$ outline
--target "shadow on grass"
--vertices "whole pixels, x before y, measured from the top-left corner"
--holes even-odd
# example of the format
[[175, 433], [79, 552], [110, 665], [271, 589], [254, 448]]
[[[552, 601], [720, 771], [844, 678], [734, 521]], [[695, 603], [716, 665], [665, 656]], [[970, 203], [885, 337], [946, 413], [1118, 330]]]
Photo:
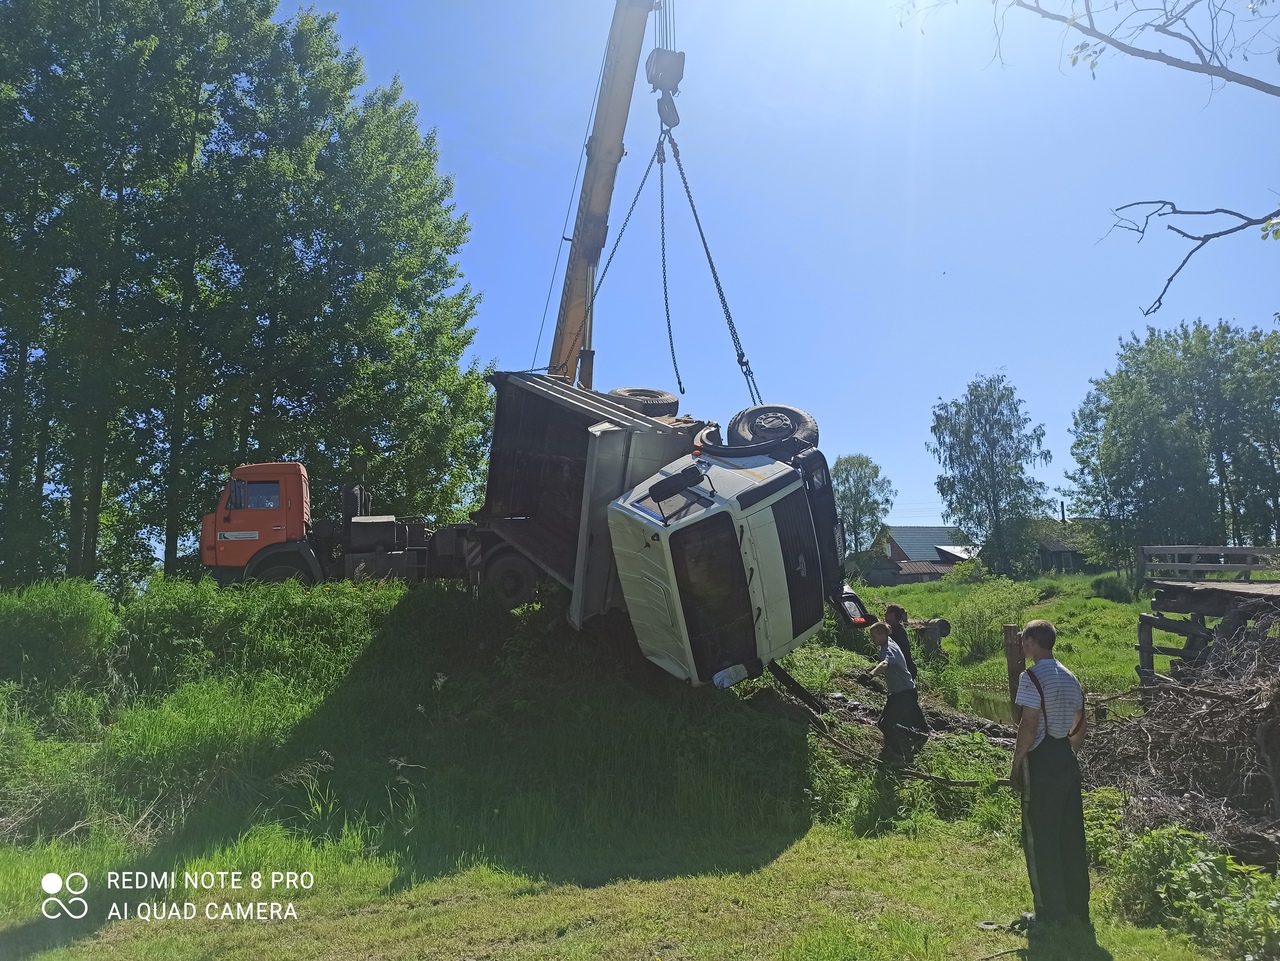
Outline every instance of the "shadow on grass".
[[[597, 885], [622, 877], [648, 879], [703, 872], [748, 871], [767, 863], [808, 830], [806, 729], [789, 719], [761, 714], [726, 692], [680, 685], [639, 656], [626, 618], [604, 619], [579, 635], [569, 632], [554, 600], [537, 613], [512, 618], [458, 594], [419, 591], [410, 594], [395, 620], [318, 712], [300, 726], [291, 749], [295, 759], [325, 757], [325, 784], [334, 814], [300, 803], [296, 825], [316, 835], [332, 835], [340, 826], [336, 810], [357, 811], [382, 831], [381, 852], [395, 854], [403, 868], [393, 887], [445, 874], [475, 861], [555, 883]], [[318, 778], [306, 774], [313, 802]]]
[[[594, 887], [619, 878], [657, 879], [689, 874], [751, 871], [773, 860], [810, 827], [806, 728], [792, 719], [753, 710], [729, 692], [683, 686], [640, 658], [626, 618], [605, 619], [578, 635], [566, 628], [559, 598], [510, 615], [452, 586], [426, 584], [405, 593], [377, 636], [315, 710], [295, 727], [286, 744], [246, 770], [242, 765], [188, 814], [180, 831], [120, 870], [169, 870], [233, 844], [256, 824], [279, 822], [314, 840], [336, 839], [356, 824], [379, 854], [399, 865], [390, 892], [479, 863], [544, 881]], [[0, 932], [0, 957], [18, 960], [86, 937], [104, 923], [39, 920]]]
[[1012, 948], [984, 956], [983, 961], [993, 961], [998, 958], [1017, 959], [1021, 961], [1114, 961], [1111, 952], [1097, 943], [1094, 930], [1088, 926], [1076, 924], [1064, 924], [1032, 928], [1026, 947]]

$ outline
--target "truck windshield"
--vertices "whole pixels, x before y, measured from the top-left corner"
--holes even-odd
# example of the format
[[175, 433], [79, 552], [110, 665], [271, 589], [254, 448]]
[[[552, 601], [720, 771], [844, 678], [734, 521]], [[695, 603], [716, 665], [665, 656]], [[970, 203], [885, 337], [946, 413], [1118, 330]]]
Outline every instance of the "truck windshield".
[[669, 540], [680, 600], [695, 665], [700, 681], [709, 681], [716, 672], [728, 666], [747, 662], [757, 657], [750, 598], [738, 538], [730, 514], [720, 513], [674, 532]]

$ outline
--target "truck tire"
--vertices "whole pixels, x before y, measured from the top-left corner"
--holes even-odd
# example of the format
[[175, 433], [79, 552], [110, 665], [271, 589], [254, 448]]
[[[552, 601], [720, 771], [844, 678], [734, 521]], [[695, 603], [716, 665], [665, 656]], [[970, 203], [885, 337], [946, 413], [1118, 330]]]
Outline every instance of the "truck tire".
[[763, 443], [779, 443], [795, 438], [807, 446], [818, 447], [818, 427], [815, 419], [805, 411], [791, 406], [767, 404], [754, 406], [740, 412], [731, 419], [727, 428], [728, 446], [756, 446]]
[[483, 582], [489, 584], [505, 608], [513, 609], [527, 602], [532, 595], [536, 586], [543, 576], [542, 571], [522, 554], [512, 551], [505, 551], [489, 559], [484, 569]]
[[270, 563], [260, 571], [257, 572], [249, 579], [266, 583], [282, 583], [292, 579], [305, 586], [314, 585], [314, 580], [310, 573], [291, 563], [279, 562], [281, 563]]
[[607, 393], [619, 403], [640, 414], [651, 417], [677, 414], [680, 400], [672, 393], [658, 389], [639, 387], [626, 387], [611, 390]]

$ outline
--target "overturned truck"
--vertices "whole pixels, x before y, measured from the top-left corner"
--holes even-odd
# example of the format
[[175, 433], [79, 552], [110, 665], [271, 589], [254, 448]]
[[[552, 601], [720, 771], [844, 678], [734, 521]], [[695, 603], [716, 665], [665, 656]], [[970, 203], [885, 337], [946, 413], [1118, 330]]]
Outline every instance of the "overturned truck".
[[[627, 612], [644, 655], [679, 679], [727, 686], [759, 673], [821, 628], [826, 601], [846, 624], [862, 625], [874, 620], [843, 579], [843, 536], [815, 422], [800, 409], [776, 405], [753, 406], [732, 418], [722, 439], [718, 424], [677, 415], [677, 399], [658, 390], [626, 389], [605, 394], [571, 386], [562, 378], [526, 373], [495, 373], [489, 378], [496, 391], [495, 418], [485, 501], [470, 523], [430, 529], [421, 523], [371, 515], [368, 495], [349, 487], [341, 520], [311, 520], [305, 468], [297, 464], [246, 465], [233, 472], [218, 511], [205, 517], [201, 554], [221, 579], [297, 577], [305, 581], [351, 576], [458, 577], [493, 583], [507, 604], [524, 602], [540, 578], [553, 577], [570, 591], [568, 618], [575, 627], [614, 609]], [[272, 480], [287, 484], [295, 476], [292, 499], [268, 488]], [[247, 494], [248, 483], [257, 487], [257, 501]]]

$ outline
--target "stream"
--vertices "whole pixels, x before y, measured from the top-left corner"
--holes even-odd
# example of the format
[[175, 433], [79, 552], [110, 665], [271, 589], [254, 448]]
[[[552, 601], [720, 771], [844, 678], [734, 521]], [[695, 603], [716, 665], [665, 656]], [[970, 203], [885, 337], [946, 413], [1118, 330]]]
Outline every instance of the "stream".
[[[975, 690], [967, 692], [970, 713], [1006, 725], [1015, 726], [1010, 702], [1007, 696], [999, 696], [986, 691]], [[1091, 722], [1097, 722], [1097, 711], [1100, 706], [1105, 712], [1105, 716], [1129, 717], [1141, 712], [1141, 706], [1136, 699], [1120, 698], [1092, 708]]]

